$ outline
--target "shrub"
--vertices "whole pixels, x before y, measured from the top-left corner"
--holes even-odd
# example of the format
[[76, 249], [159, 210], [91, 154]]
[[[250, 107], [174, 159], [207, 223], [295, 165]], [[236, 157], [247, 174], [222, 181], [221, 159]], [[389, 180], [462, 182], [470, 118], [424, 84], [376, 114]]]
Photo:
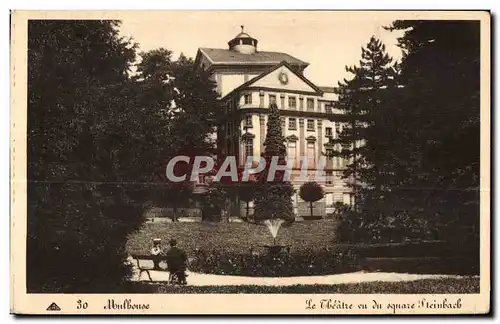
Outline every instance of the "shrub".
[[321, 275], [349, 272], [359, 270], [358, 261], [358, 256], [350, 250], [340, 249], [324, 249], [320, 251], [315, 251], [309, 250], [289, 253], [284, 251], [280, 253], [272, 253], [266, 252], [261, 254], [254, 251], [249, 251], [249, 253], [233, 253], [225, 251], [207, 251], [201, 250], [197, 251], [189, 266], [190, 270], [196, 272], [223, 275], [255, 276], [274, 277]]
[[320, 184], [316, 182], [306, 182], [300, 187], [299, 191], [299, 195], [301, 198], [303, 200], [310, 203], [310, 211], [311, 215], [309, 216], [313, 217], [313, 202], [315, 202], [323, 198], [324, 196], [324, 191]]
[[383, 243], [413, 241], [432, 240], [436, 239], [436, 235], [430, 222], [424, 218], [403, 212], [399, 212], [383, 214], [381, 213], [365, 211], [356, 211], [346, 206], [341, 206], [335, 216], [339, 221], [339, 241], [346, 243]]

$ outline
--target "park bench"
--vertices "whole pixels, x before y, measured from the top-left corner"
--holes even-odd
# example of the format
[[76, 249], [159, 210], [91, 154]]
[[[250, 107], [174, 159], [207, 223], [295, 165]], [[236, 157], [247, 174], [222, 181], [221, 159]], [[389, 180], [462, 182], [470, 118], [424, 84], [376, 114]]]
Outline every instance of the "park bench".
[[140, 261], [150, 261], [157, 260], [165, 262], [167, 261], [167, 257], [165, 256], [144, 255], [139, 254], [131, 254], [131, 257], [136, 261], [138, 269], [139, 269], [139, 279], [143, 272], [147, 272], [150, 281], [153, 281], [150, 274], [150, 270], [164, 271], [168, 272], [168, 269], [164, 268], [159, 269], [155, 269], [148, 267], [141, 266]]

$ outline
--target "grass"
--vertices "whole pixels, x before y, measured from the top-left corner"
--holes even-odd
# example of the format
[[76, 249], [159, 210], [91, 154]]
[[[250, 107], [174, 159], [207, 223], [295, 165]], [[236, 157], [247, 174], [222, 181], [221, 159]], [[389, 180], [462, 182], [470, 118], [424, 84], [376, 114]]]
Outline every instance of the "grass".
[[452, 278], [440, 279], [427, 279], [405, 282], [375, 282], [348, 284], [328, 285], [305, 285], [283, 286], [256, 286], [252, 285], [236, 286], [173, 286], [157, 282], [150, 283], [144, 282], [138, 282], [130, 283], [121, 287], [119, 292], [124, 293], [158, 293], [171, 294], [175, 293], [184, 294], [196, 293], [197, 294], [225, 293], [229, 294], [246, 293], [250, 294], [271, 293], [298, 294], [306, 293], [329, 294], [335, 293], [342, 294], [464, 294], [479, 293], [479, 278], [471, 277], [465, 277], [456, 279]]
[[[139, 231], [130, 236], [127, 245], [128, 253], [148, 254], [150, 249], [153, 238], [162, 238], [162, 243], [166, 245], [171, 238], [177, 239], [179, 246], [189, 254], [193, 252], [198, 248], [205, 250], [222, 249], [232, 252], [248, 252], [250, 248], [257, 248], [274, 243], [272, 238], [266, 226], [247, 223], [203, 223], [148, 223]], [[310, 249], [317, 250], [331, 246], [335, 241], [335, 235], [337, 227], [337, 221], [330, 219], [323, 220], [297, 222], [290, 226], [282, 226], [278, 233], [277, 244], [290, 245], [293, 251]]]

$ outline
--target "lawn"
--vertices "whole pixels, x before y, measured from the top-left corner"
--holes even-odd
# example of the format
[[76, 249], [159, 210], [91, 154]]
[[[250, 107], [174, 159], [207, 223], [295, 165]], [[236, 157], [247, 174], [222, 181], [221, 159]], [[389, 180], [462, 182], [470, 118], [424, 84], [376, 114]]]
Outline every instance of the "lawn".
[[120, 292], [125, 293], [196, 293], [200, 294], [207, 293], [276, 293], [301, 294], [305, 293], [330, 294], [334, 293], [345, 294], [458, 294], [479, 293], [479, 278], [475, 277], [463, 277], [465, 278], [427, 279], [404, 282], [375, 282], [329, 285], [305, 285], [283, 286], [256, 286], [252, 285], [242, 286], [173, 286], [157, 282], [150, 283], [144, 282], [140, 282], [128, 283], [120, 288]]
[[[273, 244], [273, 239], [266, 226], [247, 223], [209, 223], [205, 222], [197, 223], [148, 223], [140, 230], [130, 236], [127, 245], [128, 253], [148, 254], [150, 249], [153, 238], [161, 238], [165, 246], [171, 238], [177, 239], [179, 246], [189, 254], [194, 252], [197, 248], [205, 250], [223, 250], [231, 252], [248, 252], [250, 248], [260, 248], [264, 245]], [[337, 226], [337, 221], [330, 219], [323, 220], [296, 222], [290, 226], [282, 226], [277, 237], [277, 243], [285, 245], [291, 245], [292, 250], [318, 250], [331, 246], [335, 241], [335, 234]]]

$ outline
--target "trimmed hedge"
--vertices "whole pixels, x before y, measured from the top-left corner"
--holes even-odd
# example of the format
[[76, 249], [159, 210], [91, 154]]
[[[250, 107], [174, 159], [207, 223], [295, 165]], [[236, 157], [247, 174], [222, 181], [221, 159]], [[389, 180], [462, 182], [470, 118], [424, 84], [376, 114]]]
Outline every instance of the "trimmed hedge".
[[358, 256], [349, 250], [346, 251], [338, 249], [326, 249], [319, 251], [297, 251], [289, 253], [284, 251], [280, 253], [249, 254], [233, 253], [225, 251], [197, 251], [189, 264], [189, 269], [195, 272], [222, 275], [254, 276], [261, 277], [276, 277], [299, 276], [322, 275], [351, 272], [360, 270]]
[[370, 271], [395, 272], [406, 273], [435, 274], [449, 274], [474, 275], [479, 274], [479, 267], [475, 265], [475, 263], [465, 257], [451, 257], [447, 258], [441, 257], [418, 257], [414, 258], [400, 257], [394, 258], [369, 258], [363, 259], [362, 264], [363, 269]]

